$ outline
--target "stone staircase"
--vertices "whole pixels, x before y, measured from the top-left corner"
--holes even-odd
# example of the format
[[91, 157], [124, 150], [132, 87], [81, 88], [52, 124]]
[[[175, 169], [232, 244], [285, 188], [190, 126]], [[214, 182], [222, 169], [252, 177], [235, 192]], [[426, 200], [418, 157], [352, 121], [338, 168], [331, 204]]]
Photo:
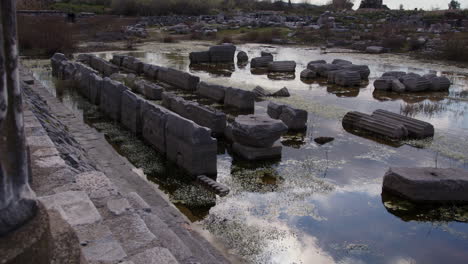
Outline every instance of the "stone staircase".
[[[130, 163], [118, 155], [98, 132], [81, 122], [36, 80], [33, 84], [27, 85], [23, 88], [25, 95], [25, 126], [28, 144], [30, 149], [33, 180], [32, 186], [41, 201], [47, 209], [53, 209], [59, 212], [63, 219], [71, 225], [79, 239], [83, 259], [88, 263], [124, 263], [128, 264], [175, 263], [230, 263], [227, 259], [208, 242], [190, 228], [190, 223], [168, 200], [159, 190], [135, 173]], [[23, 69], [21, 72], [23, 79], [33, 80], [32, 75]], [[61, 157], [75, 157], [72, 161]]]

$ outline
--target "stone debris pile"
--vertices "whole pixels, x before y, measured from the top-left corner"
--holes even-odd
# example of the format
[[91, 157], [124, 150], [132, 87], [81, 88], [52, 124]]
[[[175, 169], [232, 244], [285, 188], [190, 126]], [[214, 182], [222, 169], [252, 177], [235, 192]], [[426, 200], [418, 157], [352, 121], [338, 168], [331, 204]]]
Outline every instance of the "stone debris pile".
[[373, 136], [388, 138], [394, 140], [401, 140], [409, 138], [412, 139], [420, 139], [434, 136], [434, 127], [429, 123], [412, 118], [397, 114], [384, 110], [375, 110], [371, 116], [363, 113], [353, 111], [346, 114], [342, 121], [343, 128], [349, 131], [359, 131], [367, 133]]
[[233, 145], [233, 151], [244, 159], [251, 160], [261, 160], [281, 157], [282, 146], [279, 142], [280, 137], [287, 132], [288, 128], [281, 120], [276, 120], [263, 115], [241, 115], [236, 118], [231, 127], [232, 137], [234, 142]]
[[447, 77], [443, 76], [438, 76], [435, 74], [427, 74], [422, 76], [418, 74], [414, 73], [409, 73], [398, 71], [385, 72], [381, 77], [374, 81], [374, 86], [376, 91], [389, 91], [398, 93], [411, 92], [444, 92], [448, 91], [451, 85], [450, 81]]
[[437, 168], [390, 168], [384, 177], [383, 186], [383, 190], [409, 200], [416, 203], [445, 204], [468, 204], [468, 171], [462, 169], [454, 168], [443, 169]]
[[328, 63], [323, 60], [312, 61], [307, 64], [307, 69], [303, 70], [300, 75], [302, 79], [314, 79], [318, 77], [327, 78], [329, 84], [335, 84], [341, 86], [347, 87], [352, 86], [357, 86], [361, 85], [362, 81], [367, 81], [370, 74], [370, 70], [368, 66], [364, 65], [355, 65], [348, 61], [339, 59], [335, 59], [332, 63]]
[[208, 63], [233, 63], [235, 55], [236, 50], [236, 46], [229, 44], [219, 45], [210, 47], [208, 51], [194, 52], [190, 53], [189, 57], [191, 64]]

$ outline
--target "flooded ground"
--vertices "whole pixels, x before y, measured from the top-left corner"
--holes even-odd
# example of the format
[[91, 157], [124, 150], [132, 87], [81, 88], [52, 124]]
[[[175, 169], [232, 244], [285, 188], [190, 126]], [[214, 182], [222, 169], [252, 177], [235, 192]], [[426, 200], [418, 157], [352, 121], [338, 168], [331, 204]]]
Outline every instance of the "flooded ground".
[[[205, 66], [189, 67], [188, 52], [206, 50], [210, 44], [193, 42], [176, 44], [146, 44], [134, 52], [118, 52], [140, 57], [143, 61], [191, 72], [208, 82], [247, 89], [252, 89], [258, 85], [271, 90], [287, 87], [293, 95], [289, 98], [277, 99], [310, 111], [307, 132], [288, 135], [282, 138], [283, 154], [281, 159], [262, 163], [245, 162], [234, 157], [221, 140], [218, 153], [218, 181], [230, 188], [232, 193], [225, 197], [217, 197], [196, 185], [181, 172], [120, 126], [109, 122], [98, 110], [75, 93], [72, 87], [54, 80], [45, 66], [49, 61], [29, 61], [38, 77], [67, 105], [83, 115], [85, 121], [102, 131], [119, 152], [139, 167], [170, 196], [171, 200], [191, 219], [223, 243], [232, 254], [240, 255], [248, 263], [380, 263], [396, 264], [417, 263], [468, 263], [468, 207], [459, 206], [431, 207], [420, 207], [381, 193], [382, 178], [390, 166], [417, 167], [468, 167], [468, 70], [448, 65], [415, 61], [403, 56], [354, 54], [345, 53], [323, 54], [314, 48], [264, 46], [251, 44], [237, 46], [251, 57], [259, 56], [261, 50], [273, 52], [275, 60], [295, 60], [298, 64], [296, 76], [273, 76], [251, 71], [248, 65]], [[430, 122], [436, 127], [436, 134], [433, 139], [407, 142], [382, 142], [357, 136], [344, 131], [341, 125], [341, 119], [347, 111], [354, 110], [370, 113], [377, 109], [384, 109]], [[449, 93], [398, 95], [388, 93], [373, 93], [373, 80], [390, 69], [423, 73], [433, 72], [446, 75], [454, 82]], [[303, 82], [298, 76], [310, 60], [325, 59], [330, 62], [335, 58], [350, 60], [355, 64], [368, 64], [371, 70], [370, 83], [359, 88], [340, 88], [328, 85], [325, 81]], [[334, 142], [321, 146], [315, 143], [313, 139], [320, 136], [330, 136], [335, 138]], [[257, 102], [255, 112], [265, 114], [267, 102]], [[105, 59], [111, 59], [113, 52], [99, 53]], [[191, 94], [180, 94], [186, 98], [200, 100]]]

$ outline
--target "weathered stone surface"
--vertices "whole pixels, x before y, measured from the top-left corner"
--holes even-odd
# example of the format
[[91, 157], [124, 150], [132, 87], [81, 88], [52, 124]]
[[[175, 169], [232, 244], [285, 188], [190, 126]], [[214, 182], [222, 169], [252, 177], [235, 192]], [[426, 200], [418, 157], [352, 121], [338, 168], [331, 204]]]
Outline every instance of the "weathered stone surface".
[[254, 93], [256, 98], [260, 98], [270, 96], [273, 94], [271, 92], [259, 86], [257, 86], [251, 91]]
[[349, 64], [345, 65], [339, 64], [337, 65], [342, 65], [344, 70], [345, 69], [351, 71], [355, 71], [359, 73], [361, 77], [362, 80], [367, 80], [370, 74], [370, 70], [368, 66], [366, 65], [359, 65]]
[[237, 62], [241, 63], [246, 62], [248, 62], [249, 58], [246, 52], [242, 51], [238, 51], [240, 52], [237, 55]]
[[204, 51], [200, 52], [191, 52], [189, 55], [190, 62], [194, 64], [203, 63], [210, 63], [211, 61], [210, 52], [208, 51]]
[[236, 49], [236, 46], [235, 46], [231, 44], [225, 44], [221, 45], [215, 46], [210, 47], [209, 51], [210, 57], [210, 61], [213, 63], [225, 63], [234, 62], [234, 57]]
[[137, 74], [141, 74], [143, 73], [143, 69], [144, 63], [142, 62], [138, 59], [134, 57], [130, 56], [126, 56], [123, 58], [122, 65], [122, 66], [132, 71]]
[[389, 91], [393, 88], [392, 87], [393, 80], [396, 80], [395, 77], [389, 76], [385, 76], [387, 77], [382, 77], [375, 80], [374, 82], [374, 86], [376, 90], [381, 91]]
[[281, 137], [281, 135], [287, 132], [288, 128], [282, 121], [273, 119], [267, 116], [253, 115], [241, 115], [236, 118], [232, 125], [233, 126], [232, 130], [234, 141], [246, 146], [250, 146], [257, 147], [261, 148], [270, 147]]
[[177, 88], [189, 91], [195, 91], [197, 87], [200, 80], [200, 78], [195, 76], [188, 73], [173, 69], [167, 68], [160, 68], [158, 72], [158, 80], [165, 82], [176, 87]]
[[99, 76], [93, 73], [92, 72], [89, 76], [89, 85], [88, 96], [87, 96], [91, 103], [98, 105], [100, 104], [100, 96], [103, 84], [103, 79]]
[[251, 62], [251, 68], [267, 68], [269, 65], [269, 63], [273, 62], [273, 57], [267, 56], [263, 56], [261, 57], [257, 57], [252, 59]]
[[281, 157], [282, 151], [282, 147], [280, 143], [278, 142], [274, 143], [272, 146], [268, 147], [261, 148], [248, 146], [243, 145], [235, 142], [233, 145], [233, 151], [244, 159], [253, 161], [256, 160], [261, 160], [277, 158]]
[[122, 100], [121, 115], [121, 122], [123, 125], [125, 127], [135, 134], [140, 134], [142, 130], [142, 125], [141, 110], [141, 106], [143, 102], [143, 99], [132, 92], [128, 90], [123, 92], [121, 102]]
[[324, 64], [328, 63], [324, 60], [317, 60], [313, 61], [310, 61], [307, 66], [307, 70], [308, 69], [315, 71], [315, 67], [316, 68], [318, 64]]
[[99, 57], [95, 56], [91, 56], [89, 65], [94, 69], [106, 76], [110, 76], [111, 75], [118, 72], [119, 70], [118, 66], [115, 65]]
[[343, 71], [339, 71], [335, 76], [335, 83], [338, 85], [346, 87], [353, 86], [359, 86], [361, 83], [361, 76], [359, 72], [347, 70]]
[[114, 54], [113, 57], [110, 62], [118, 66], [119, 67], [123, 66], [123, 61], [125, 57], [126, 57], [128, 56], [118, 54]]
[[386, 72], [381, 76], [384, 77], [394, 77], [399, 79], [400, 78], [406, 75], [406, 72], [400, 71], [388, 71], [390, 72]]
[[335, 84], [336, 82], [336, 75], [340, 72], [345, 71], [343, 70], [332, 70], [334, 71], [329, 71], [328, 74], [327, 82], [330, 84]]
[[425, 78], [418, 75], [413, 74], [409, 74], [404, 76], [400, 79], [405, 86], [406, 87], [406, 91], [411, 92], [421, 92], [429, 90], [430, 86], [430, 82]]
[[317, 73], [315, 71], [308, 69], [306, 69], [301, 72], [300, 77], [303, 79], [313, 79], [317, 77]]
[[117, 195], [117, 189], [115, 185], [110, 181], [104, 173], [97, 171], [90, 171], [82, 173], [75, 176], [76, 183], [80, 188], [80, 189], [84, 191], [88, 194], [91, 199], [98, 199], [107, 197], [113, 195]]
[[308, 115], [307, 111], [299, 109], [297, 109], [287, 105], [270, 102], [268, 106], [267, 112], [270, 117], [274, 119], [279, 119], [291, 130], [299, 130], [303, 129], [307, 127]]
[[289, 90], [285, 87], [284, 87], [279, 90], [273, 93], [272, 96], [277, 97], [289, 97], [290, 95]]
[[154, 65], [146, 64], [146, 67], [143, 68], [144, 73], [146, 77], [152, 80], [156, 80], [158, 77], [158, 72], [161, 67]]
[[348, 112], [344, 117], [342, 121], [343, 127], [350, 130], [358, 130], [369, 133], [375, 136], [387, 138], [400, 140], [405, 138], [408, 136], [408, 132], [407, 128], [403, 125], [399, 123], [395, 122], [384, 122], [369, 115], [357, 112]]
[[391, 85], [391, 89], [393, 92], [402, 93], [406, 91], [406, 88], [404, 84], [402, 83], [397, 79], [393, 79]]
[[156, 239], [155, 235], [149, 230], [144, 222], [138, 215], [134, 214], [128, 215], [123, 215], [113, 219], [106, 221], [106, 223], [116, 238], [121, 244], [127, 254], [131, 254]]
[[225, 196], [229, 193], [229, 189], [225, 186], [208, 177], [204, 175], [201, 175], [197, 177], [197, 181], [204, 186], [210, 190], [221, 196]]
[[378, 46], [370, 46], [366, 48], [366, 51], [367, 53], [376, 54], [384, 53], [385, 52], [385, 48]]
[[417, 203], [431, 203], [464, 204], [468, 204], [468, 171], [462, 169], [448, 168], [450, 169], [427, 168], [390, 168], [384, 177], [383, 185], [383, 189], [390, 192]]
[[172, 161], [192, 175], [216, 175], [217, 169], [217, 160], [216, 156], [217, 152], [217, 140], [211, 137], [211, 130], [200, 126], [191, 121], [173, 113], [169, 113], [167, 116], [166, 129], [166, 142], [167, 148], [166, 155], [168, 159]]
[[379, 119], [391, 122], [391, 121], [400, 123], [406, 127], [408, 131], [408, 136], [415, 138], [423, 138], [430, 137], [434, 136], [434, 127], [430, 123], [422, 121], [394, 113], [384, 110], [379, 109], [373, 112], [372, 116]]
[[103, 85], [101, 89], [100, 103], [100, 107], [104, 113], [108, 115], [111, 118], [116, 121], [120, 121], [121, 113], [121, 101], [122, 95], [124, 91], [129, 89], [121, 83], [112, 80], [106, 77], [103, 81]]
[[98, 72], [87, 66], [80, 63], [75, 63], [77, 70], [75, 74], [75, 78], [77, 82], [79, 90], [80, 93], [87, 98], [91, 97], [90, 96], [91, 90], [91, 86], [93, 81], [91, 80], [92, 76], [91, 74], [96, 74], [94, 75], [98, 76]]
[[296, 62], [294, 61], [273, 61], [275, 62], [270, 62], [268, 65], [268, 70], [271, 72], [295, 72], [296, 64]]
[[156, 247], [144, 251], [132, 257], [131, 259], [134, 264], [179, 264], [179, 263], [174, 257], [168, 249], [160, 247]]
[[235, 88], [230, 87], [226, 89], [224, 102], [225, 106], [229, 107], [233, 107], [238, 109], [240, 110], [251, 111], [254, 109], [255, 103], [255, 96], [253, 92]]
[[430, 91], [439, 92], [444, 91], [448, 91], [450, 87], [451, 83], [449, 79], [448, 78], [444, 76], [440, 77], [429, 75], [425, 75], [424, 77], [430, 82], [430, 86], [429, 87]]
[[162, 98], [163, 88], [160, 86], [159, 85], [147, 82], [145, 82], [143, 86], [144, 88], [144, 89], [143, 93], [146, 98], [150, 100], [161, 100]]
[[169, 111], [162, 107], [148, 102], [146, 102], [141, 106], [142, 128], [142, 132], [143, 138], [161, 153], [166, 153], [166, 126], [167, 118]]
[[200, 82], [197, 87], [197, 94], [204, 97], [208, 98], [216, 102], [224, 102], [226, 87], [219, 85], [209, 84], [205, 82]]
[[332, 62], [332, 64], [345, 65], [350, 65], [353, 63], [351, 62], [346, 60], [338, 59], [334, 59]]
[[61, 215], [70, 225], [75, 226], [86, 224], [90, 224], [95, 223], [101, 220], [101, 216], [85, 192], [77, 191], [70, 191], [68, 192], [61, 193], [53, 195], [41, 197], [40, 200], [45, 206], [48, 209], [53, 209], [58, 211]]
[[315, 70], [316, 70], [317, 74], [322, 77], [328, 78], [328, 73], [332, 71], [341, 70], [343, 67], [339, 65], [333, 64], [315, 64], [316, 66], [312, 68], [310, 68], [308, 69]]

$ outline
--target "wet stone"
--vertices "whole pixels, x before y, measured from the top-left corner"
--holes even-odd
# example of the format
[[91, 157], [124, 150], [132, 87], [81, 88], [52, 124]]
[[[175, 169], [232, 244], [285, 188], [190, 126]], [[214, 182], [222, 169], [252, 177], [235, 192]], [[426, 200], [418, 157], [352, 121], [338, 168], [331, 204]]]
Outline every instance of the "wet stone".
[[317, 77], [317, 73], [315, 71], [308, 69], [306, 69], [301, 72], [300, 77], [303, 79], [313, 79]]
[[323, 145], [331, 142], [335, 139], [332, 137], [318, 137], [313, 140], [318, 144], [321, 145]]
[[272, 159], [281, 157], [282, 152], [282, 148], [281, 143], [277, 142], [272, 145], [273, 146], [260, 148], [258, 147], [246, 146], [238, 143], [234, 143], [233, 146], [233, 151], [244, 159], [253, 161], [254, 160], [261, 160]]
[[204, 97], [208, 98], [216, 102], [224, 102], [226, 90], [228, 88], [220, 85], [209, 84], [205, 82], [200, 82], [197, 87], [197, 94]]
[[240, 62], [246, 62], [250, 59], [249, 58], [246, 52], [242, 51], [240, 51], [237, 55], [237, 61]]
[[122, 104], [121, 121], [124, 127], [128, 128], [132, 132], [135, 134], [140, 134], [142, 129], [140, 112], [141, 104], [143, 103], [143, 99], [130, 91], [127, 90], [123, 93], [122, 98]]
[[243, 145], [261, 148], [271, 147], [281, 136], [283, 134], [289, 129], [287, 127], [282, 121], [273, 119], [267, 116], [253, 115], [246, 115], [242, 116], [238, 116], [233, 123], [233, 127], [232, 131], [233, 133], [234, 141]]
[[224, 102], [225, 106], [237, 108], [237, 109], [242, 110], [250, 111], [254, 109], [255, 101], [255, 96], [253, 92], [240, 89], [232, 88], [227, 88], [226, 91]]

